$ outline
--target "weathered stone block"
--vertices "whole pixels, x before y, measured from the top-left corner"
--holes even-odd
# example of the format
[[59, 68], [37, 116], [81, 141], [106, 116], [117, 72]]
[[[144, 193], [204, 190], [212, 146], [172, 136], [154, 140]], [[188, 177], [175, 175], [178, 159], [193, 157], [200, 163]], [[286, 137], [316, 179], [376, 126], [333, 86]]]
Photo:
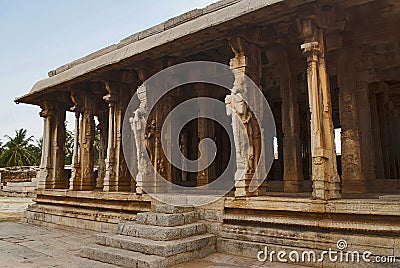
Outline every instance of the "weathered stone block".
[[141, 224], [146, 224], [160, 226], [180, 226], [180, 225], [193, 223], [197, 221], [199, 217], [197, 212], [189, 212], [177, 214], [153, 213], [155, 212], [146, 212], [144, 213], [138, 213], [137, 218], [137, 222]]
[[194, 208], [192, 207], [182, 207], [165, 204], [156, 204], [154, 207], [154, 211], [160, 213], [165, 213], [169, 214], [182, 213], [194, 211]]
[[119, 229], [118, 234], [126, 235], [130, 236], [147, 238], [155, 240], [172, 240], [190, 236], [195, 235], [202, 234], [206, 232], [206, 228], [205, 224], [201, 223], [196, 223], [179, 226], [171, 227], [158, 226], [146, 225], [134, 223], [130, 223]]
[[204, 213], [204, 219], [208, 221], [218, 222], [222, 222], [222, 211], [212, 210], [205, 210]]

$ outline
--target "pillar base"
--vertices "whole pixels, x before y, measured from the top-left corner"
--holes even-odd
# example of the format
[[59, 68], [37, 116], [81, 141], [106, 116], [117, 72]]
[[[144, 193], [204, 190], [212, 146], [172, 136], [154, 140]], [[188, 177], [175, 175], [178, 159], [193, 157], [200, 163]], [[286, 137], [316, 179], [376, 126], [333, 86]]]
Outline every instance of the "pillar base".
[[197, 185], [198, 187], [207, 185], [208, 183], [208, 177], [205, 175], [199, 175], [201, 176], [197, 176], [196, 181], [197, 179]]
[[284, 192], [287, 193], [298, 193], [302, 192], [303, 188], [303, 180], [294, 179], [292, 180], [284, 180]]
[[366, 186], [365, 181], [358, 180], [354, 180], [348, 181], [351, 179], [342, 178], [342, 193], [345, 193], [352, 194], [350, 193], [359, 194], [367, 193], [368, 191], [367, 187]]
[[235, 189], [236, 187], [235, 193], [235, 197], [250, 197], [261, 196], [266, 195], [266, 181], [262, 182], [260, 186], [254, 191], [251, 192], [249, 188], [250, 188], [250, 184], [252, 180], [255, 175], [253, 174], [247, 174], [246, 173], [245, 178], [235, 181]]
[[333, 182], [322, 181], [318, 180], [319, 181], [313, 181], [313, 192], [312, 194], [314, 199], [325, 200], [339, 199], [341, 198], [340, 191], [339, 193], [340, 188], [339, 183]]

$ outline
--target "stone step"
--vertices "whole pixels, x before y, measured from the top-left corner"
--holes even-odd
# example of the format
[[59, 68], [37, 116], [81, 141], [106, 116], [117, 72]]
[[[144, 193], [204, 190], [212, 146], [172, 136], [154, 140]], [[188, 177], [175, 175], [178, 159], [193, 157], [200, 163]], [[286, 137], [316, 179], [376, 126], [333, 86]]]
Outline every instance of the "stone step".
[[146, 267], [147, 268], [159, 268], [166, 267], [195, 260], [196, 259], [203, 258], [215, 252], [217, 247], [213, 244], [199, 249], [181, 253], [172, 256], [164, 257], [153, 255], [148, 255], [133, 251], [117, 248], [109, 247], [101, 245], [96, 245], [82, 248], [81, 253], [81, 257], [83, 257], [98, 261], [116, 265], [121, 267], [138, 268]]
[[127, 222], [125, 223], [121, 223], [118, 225], [118, 229], [117, 233], [123, 235], [146, 238], [154, 240], [173, 240], [187, 237], [197, 235], [204, 234], [206, 231], [206, 227], [204, 223], [193, 223], [180, 226], [171, 227], [157, 226], [140, 224], [135, 222]]
[[154, 212], [160, 213], [173, 214], [177, 214], [181, 213], [190, 212], [194, 211], [194, 207], [190, 206], [177, 206], [166, 204], [155, 204], [153, 208]]
[[137, 213], [137, 222], [141, 224], [145, 224], [159, 226], [167, 226], [165, 227], [178, 226], [193, 223], [198, 221], [199, 217], [199, 212], [189, 212], [177, 214], [170, 214], [151, 212], [147, 212]]
[[86, 246], [81, 249], [80, 256], [86, 258], [123, 267], [134, 268], [157, 268], [166, 267], [166, 262], [164, 257], [157, 256], [153, 255], [148, 255], [123, 249], [116, 248], [99, 245], [94, 245], [92, 246]]
[[171, 241], [158, 241], [142, 238], [111, 234], [101, 234], [96, 237], [96, 243], [101, 245], [106, 246], [130, 250], [146, 254], [167, 257], [190, 251], [199, 250], [206, 247], [215, 247], [216, 243], [216, 236], [211, 234], [198, 235]]

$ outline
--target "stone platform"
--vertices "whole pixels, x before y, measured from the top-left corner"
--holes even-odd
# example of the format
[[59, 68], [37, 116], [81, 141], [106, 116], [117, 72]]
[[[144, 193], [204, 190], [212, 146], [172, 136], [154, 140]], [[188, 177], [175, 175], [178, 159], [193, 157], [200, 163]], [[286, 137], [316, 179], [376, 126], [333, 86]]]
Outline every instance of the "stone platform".
[[[377, 256], [393, 256], [397, 257], [397, 263], [388, 263], [384, 264], [359, 262], [364, 267], [397, 267], [400, 260], [400, 204], [397, 199], [392, 196], [383, 196], [375, 199], [346, 199], [327, 201], [323, 201], [301, 198], [275, 197], [263, 197], [238, 199], [226, 198], [223, 216], [223, 224], [220, 226], [216, 251], [224, 253], [234, 252], [238, 255], [246, 257], [254, 257], [254, 254], [267, 246], [269, 250], [277, 252], [282, 250], [288, 252], [294, 250], [301, 252], [308, 251], [313, 251], [318, 254], [329, 249], [338, 250], [337, 242], [341, 240], [346, 241], [346, 250], [363, 252], [370, 251], [373, 258]], [[322, 263], [308, 263], [315, 267], [356, 267], [356, 263], [331, 262], [327, 260]]]
[[[330, 248], [335, 249], [337, 241], [346, 240], [349, 250], [370, 251], [376, 256], [393, 256], [400, 257], [400, 205], [398, 196], [381, 195], [368, 199], [346, 199], [326, 201], [313, 200], [308, 197], [269, 196], [245, 198], [224, 198], [204, 206], [184, 208], [171, 206], [163, 206], [157, 201], [146, 195], [140, 196], [130, 193], [73, 192], [62, 191], [46, 191], [38, 194], [37, 204], [29, 207], [27, 213], [28, 222], [48, 226], [70, 226], [83, 229], [95, 230], [107, 233], [98, 235], [93, 244], [86, 247], [82, 252], [83, 256], [104, 262], [133, 267], [151, 266], [156, 267], [163, 267], [203, 257], [214, 252], [235, 255], [252, 259], [257, 259], [257, 253], [266, 246], [272, 250], [312, 250], [319, 253]], [[206, 197], [188, 196], [179, 197], [184, 204], [192, 206]], [[347, 267], [343, 264], [323, 263], [323, 267]], [[308, 263], [309, 266], [320, 267], [319, 263]], [[368, 267], [382, 267], [371, 262]], [[388, 263], [385, 267], [397, 267]]]
[[[8, 268], [26, 267], [26, 268], [49, 267], [82, 268], [80, 267], [97, 268], [117, 268], [118, 266], [99, 262], [79, 257], [78, 253], [82, 246], [89, 245], [94, 243], [96, 233], [91, 231], [73, 230], [62, 230], [55, 228], [50, 228], [23, 223], [9, 222], [0, 222], [0, 253], [1, 267]], [[188, 267], [195, 268], [226, 268], [269, 267], [264, 264], [260, 264], [257, 260], [250, 258], [245, 258], [226, 254], [214, 253], [205, 258], [174, 266], [171, 268], [184, 268]], [[284, 264], [274, 264], [274, 267], [281, 268], [294, 268], [302, 266], [296, 266]]]
[[58, 190], [44, 190], [42, 191], [37, 191], [37, 196], [34, 200], [36, 203], [28, 207], [26, 214], [27, 222], [38, 225], [52, 227], [73, 227], [95, 231], [104, 232], [114, 232], [120, 222], [127, 221], [132, 221], [136, 219], [136, 213], [141, 212], [150, 211], [151, 203], [151, 199], [147, 196], [143, 196], [130, 193], [113, 192], [80, 191]]
[[119, 224], [117, 234], [106, 234], [98, 235], [96, 241], [96, 245], [84, 247], [81, 252], [81, 256], [91, 259], [124, 267], [140, 268], [145, 267], [151, 267], [155, 268], [166, 267], [204, 257], [216, 251], [216, 236], [212, 234], [206, 234], [207, 228], [203, 222], [199, 222], [199, 213], [192, 207], [178, 207], [160, 204], [156, 204], [152, 212], [138, 213], [136, 222], [128, 222]]

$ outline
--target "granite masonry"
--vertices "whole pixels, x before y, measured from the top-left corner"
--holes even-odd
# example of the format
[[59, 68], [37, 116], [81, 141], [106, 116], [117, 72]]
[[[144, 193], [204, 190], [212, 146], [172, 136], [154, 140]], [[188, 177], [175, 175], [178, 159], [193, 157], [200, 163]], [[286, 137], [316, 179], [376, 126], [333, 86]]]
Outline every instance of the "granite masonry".
[[[43, 147], [35, 203], [28, 208], [26, 219], [30, 223], [48, 226], [68, 226], [102, 232], [93, 244], [85, 246], [80, 253], [83, 257], [125, 267], [164, 267], [203, 257], [213, 252], [234, 254], [256, 259], [258, 252], [266, 247], [276, 252], [292, 250], [321, 252], [345, 244], [347, 250], [370, 251], [372, 257], [387, 256], [400, 258], [400, 92], [400, 1], [392, 0], [224, 0], [200, 9], [196, 9], [126, 38], [117, 43], [49, 72], [49, 77], [36, 83], [28, 94], [17, 98], [16, 102], [40, 106], [44, 124]], [[181, 102], [204, 95], [226, 103], [247, 128], [246, 134], [230, 128], [235, 142], [230, 142], [225, 130], [210, 120], [195, 120], [183, 128], [178, 147], [190, 160], [199, 158], [198, 140], [212, 138], [223, 153], [217, 153], [212, 164], [201, 172], [184, 172], [170, 164], [160, 145], [161, 138], [174, 145], [170, 136], [161, 135], [161, 126], [169, 112]], [[205, 206], [174, 206], [160, 203], [143, 189], [143, 182], [151, 184], [161, 193], [192, 201], [202, 197], [191, 195], [190, 190], [178, 195], [146, 174], [148, 163], [140, 159], [146, 149], [156, 170], [172, 184], [190, 187], [203, 186], [213, 182], [225, 169], [231, 145], [239, 155], [247, 149], [243, 134], [249, 135], [251, 152], [248, 162], [236, 156], [236, 167], [244, 176], [231, 175], [235, 188], [224, 197]], [[171, 66], [190, 61], [209, 61], [221, 63], [231, 68], [233, 93], [217, 86], [201, 83], [179, 86], [162, 98], [152, 111], [145, 110], [148, 92], [158, 91], [143, 84], [152, 75]], [[260, 158], [265, 130], [254, 123], [253, 114], [239, 100], [252, 98], [242, 78], [248, 75], [257, 85], [267, 100], [273, 113], [277, 132], [275, 159], [265, 182], [257, 191], [249, 191], [250, 178], [255, 175], [254, 166], [265, 159]], [[122, 145], [123, 121], [129, 100], [138, 90], [141, 94], [136, 101], [137, 111], [149, 113], [150, 119], [128, 135], [138, 145], [134, 161], [125, 160]], [[75, 139], [72, 172], [68, 175], [64, 168], [65, 118], [67, 111], [75, 114]], [[310, 261], [302, 264], [318, 267], [356, 267], [362, 264], [324, 260], [320, 262]], [[97, 132], [100, 136], [98, 156], [94, 155], [94, 138]], [[335, 147], [335, 134], [341, 132], [341, 154]], [[382, 267], [376, 262], [364, 262], [361, 267]], [[223, 115], [234, 127], [236, 118]], [[210, 70], [210, 75], [217, 76], [219, 70]], [[94, 160], [98, 158], [98, 167], [95, 173]], [[386, 263], [387, 267], [397, 267], [395, 263]], [[127, 171], [132, 164], [135, 172]]]

